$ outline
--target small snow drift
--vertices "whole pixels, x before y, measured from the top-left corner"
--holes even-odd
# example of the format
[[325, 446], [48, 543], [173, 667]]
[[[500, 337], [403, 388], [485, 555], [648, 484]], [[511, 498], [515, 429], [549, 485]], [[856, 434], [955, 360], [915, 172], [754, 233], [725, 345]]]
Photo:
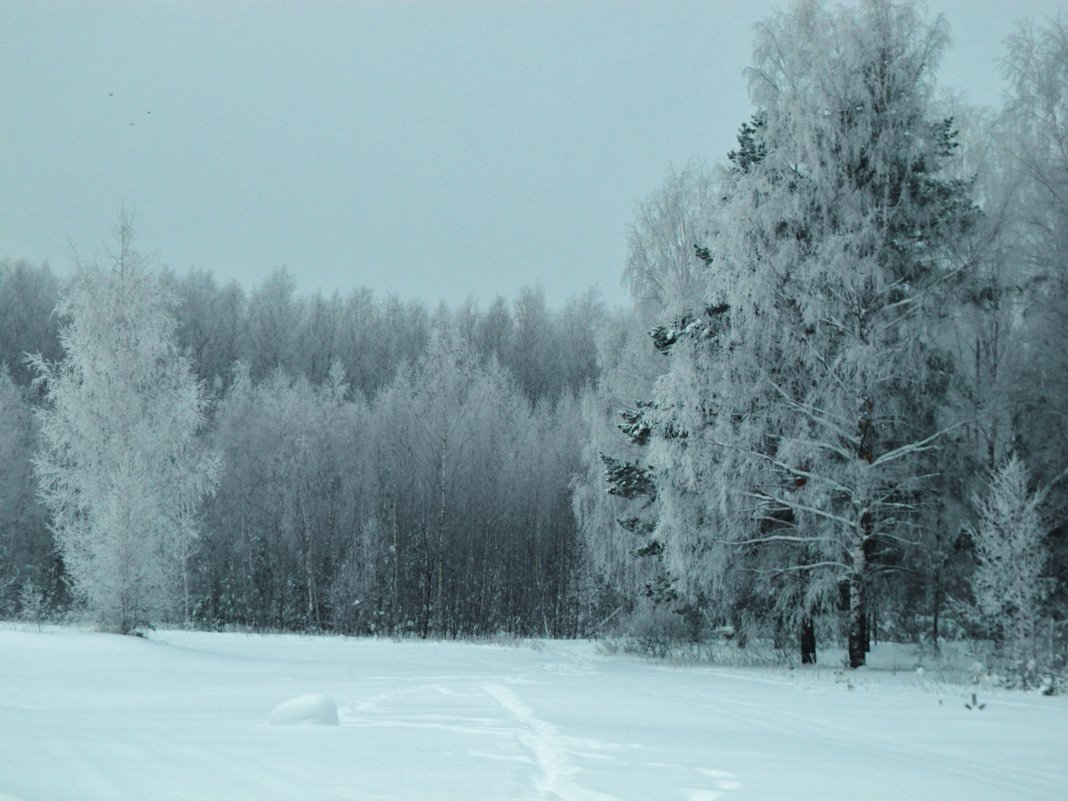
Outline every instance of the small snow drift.
[[333, 699], [325, 695], [319, 694], [307, 694], [290, 699], [276, 706], [272, 712], [270, 718], [270, 725], [339, 725], [337, 705]]

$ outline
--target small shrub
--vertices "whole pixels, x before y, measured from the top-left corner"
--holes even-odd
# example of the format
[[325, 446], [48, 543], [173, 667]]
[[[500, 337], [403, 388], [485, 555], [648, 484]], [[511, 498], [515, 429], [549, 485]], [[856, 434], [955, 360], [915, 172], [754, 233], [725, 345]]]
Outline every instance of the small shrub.
[[650, 603], [641, 603], [629, 622], [629, 640], [632, 652], [659, 658], [667, 658], [675, 648], [692, 640], [691, 628], [687, 621], [673, 609], [665, 605]]
[[41, 623], [48, 618], [48, 602], [44, 591], [31, 580], [27, 580], [21, 587], [18, 594], [19, 619], [24, 622], [36, 624], [39, 632], [41, 628]]

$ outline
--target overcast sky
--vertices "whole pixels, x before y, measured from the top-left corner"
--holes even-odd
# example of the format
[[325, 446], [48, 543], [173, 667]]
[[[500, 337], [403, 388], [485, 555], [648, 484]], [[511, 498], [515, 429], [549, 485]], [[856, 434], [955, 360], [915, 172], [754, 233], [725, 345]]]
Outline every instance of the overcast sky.
[[[595, 285], [610, 304], [626, 302], [619, 283], [634, 206], [658, 186], [670, 165], [717, 161], [733, 146], [736, 127], [751, 114], [742, 71], [749, 64], [753, 24], [784, 3], [765, 0], [690, 2], [544, 2], [496, 0], [449, 2], [268, 3], [22, 2], [0, 1], [0, 256], [49, 262], [58, 272], [101, 251], [123, 207], [134, 213], [139, 248], [180, 272], [197, 266], [250, 288], [281, 264], [291, 269], [303, 291], [363, 286], [429, 302], [512, 296], [520, 286], [541, 284], [553, 305]], [[941, 71], [941, 84], [960, 89], [975, 103], [996, 104], [1003, 88], [996, 62], [1017, 18], [1052, 16], [1064, 0], [933, 0], [928, 7], [947, 16], [955, 40]]]

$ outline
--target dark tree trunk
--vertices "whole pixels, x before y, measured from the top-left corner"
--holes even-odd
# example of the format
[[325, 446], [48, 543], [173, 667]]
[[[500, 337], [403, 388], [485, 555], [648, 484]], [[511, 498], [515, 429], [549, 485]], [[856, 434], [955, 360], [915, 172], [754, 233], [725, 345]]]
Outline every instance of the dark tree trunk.
[[850, 668], [857, 668], [865, 665], [865, 628], [865, 613], [863, 591], [862, 575], [859, 570], [855, 570], [850, 576], [849, 588], [850, 594], [848, 648]]
[[942, 598], [941, 573], [940, 568], [935, 574], [932, 595], [932, 616], [931, 643], [935, 653], [939, 654], [940, 622], [940, 615]]
[[[864, 596], [864, 580], [866, 572], [867, 548], [871, 539], [874, 526], [870, 495], [864, 493], [859, 511], [857, 539], [852, 545], [852, 570], [849, 576], [849, 623], [848, 644], [849, 662], [851, 669], [865, 665], [865, 655], [868, 648], [867, 620]], [[862, 404], [858, 428], [859, 441], [857, 456], [869, 465], [873, 464], [876, 439], [872, 398], [865, 398]]]
[[816, 645], [816, 639], [814, 625], [812, 617], [807, 615], [802, 618], [800, 643], [801, 649], [801, 660], [802, 664], [816, 664], [817, 660]]
[[431, 559], [428, 528], [425, 519], [422, 526], [423, 552], [423, 558], [421, 582], [422, 603], [420, 627], [420, 636], [424, 639], [429, 638], [432, 606], [433, 590], [432, 584], [433, 578], [433, 564]]

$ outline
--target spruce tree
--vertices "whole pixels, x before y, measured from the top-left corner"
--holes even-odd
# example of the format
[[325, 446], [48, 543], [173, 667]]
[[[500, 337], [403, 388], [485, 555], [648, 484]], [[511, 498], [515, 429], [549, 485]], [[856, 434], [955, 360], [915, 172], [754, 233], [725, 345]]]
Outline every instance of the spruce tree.
[[1031, 491], [1029, 471], [1022, 461], [1014, 456], [991, 473], [988, 488], [973, 498], [979, 521], [970, 531], [975, 548], [977, 563], [972, 585], [977, 610], [1001, 645], [1012, 670], [1026, 683], [1029, 679], [1037, 652], [1035, 636], [1045, 589], [1043, 575], [1050, 555], [1046, 541], [1047, 527], [1041, 510], [1045, 491]]

